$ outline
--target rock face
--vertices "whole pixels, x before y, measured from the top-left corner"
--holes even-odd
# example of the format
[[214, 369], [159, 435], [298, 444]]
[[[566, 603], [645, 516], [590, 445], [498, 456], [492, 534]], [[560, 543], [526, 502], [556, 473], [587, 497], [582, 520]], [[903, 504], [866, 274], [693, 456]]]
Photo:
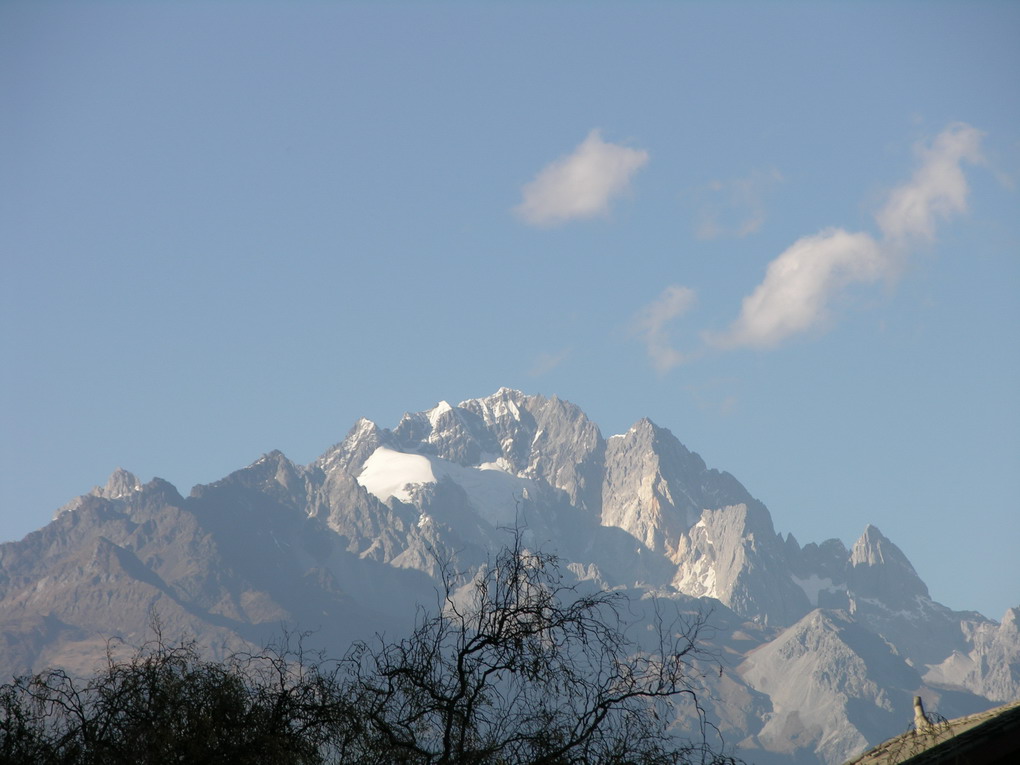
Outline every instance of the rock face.
[[928, 587], [922, 582], [903, 553], [874, 526], [868, 525], [861, 537], [852, 548], [846, 575], [847, 587], [856, 597], [880, 602], [890, 609], [903, 609], [914, 608], [919, 600], [929, 599]]
[[770, 696], [774, 712], [758, 733], [757, 740], [765, 750], [794, 753], [800, 740], [810, 741], [816, 754], [828, 762], [841, 762], [867, 747], [870, 740], [882, 740], [899, 731], [896, 720], [904, 715], [911, 702], [913, 690], [921, 685], [920, 676], [878, 636], [860, 627], [844, 612], [819, 610], [812, 612], [764, 646], [751, 653], [737, 671], [755, 689]]
[[926, 682], [954, 687], [965, 688], [994, 701], [1006, 702], [1017, 698], [1017, 679], [1020, 674], [1020, 608], [1012, 608], [1007, 610], [1000, 624], [981, 619], [963, 621], [961, 626], [963, 633], [963, 648], [956, 650], [942, 662], [931, 666], [925, 677]]
[[679, 564], [674, 583], [679, 590], [688, 594], [717, 598], [738, 613], [766, 624], [788, 624], [807, 612], [810, 606], [806, 594], [792, 579], [784, 555], [784, 547], [774, 530], [767, 509], [753, 499], [750, 505], [745, 504], [703, 510], [699, 521], [681, 540], [675, 559]]
[[360, 559], [346, 551], [339, 535], [305, 512], [303, 471], [277, 452], [213, 485], [200, 487], [186, 500], [169, 484], [157, 478], [124, 496], [84, 495], [72, 510], [60, 513], [52, 523], [19, 542], [0, 545], [0, 647], [4, 676], [58, 664], [86, 674], [103, 661], [107, 637], [119, 636], [138, 643], [146, 639], [153, 613], [172, 630], [196, 635], [211, 654], [260, 646], [279, 634], [281, 623], [304, 625], [349, 640], [363, 633], [353, 626], [377, 622], [379, 626], [407, 627], [373, 606], [378, 598], [396, 598], [413, 611], [414, 593], [425, 596], [431, 589], [424, 577]]
[[431, 606], [442, 569], [467, 582], [507, 539], [507, 527], [524, 527], [526, 543], [558, 554], [566, 579], [619, 590], [630, 596], [637, 635], [665, 603], [687, 615], [710, 612], [715, 634], [710, 643], [723, 667], [705, 667], [702, 703], [736, 753], [758, 763], [836, 763], [900, 731], [909, 723], [913, 695], [949, 718], [1020, 696], [1020, 610], [1009, 610], [1001, 623], [936, 604], [902, 552], [871, 525], [849, 551], [839, 539], [804, 545], [776, 533], [771, 515], [732, 475], [709, 468], [668, 431], [645, 419], [610, 439], [573, 403], [503, 388], [491, 396], [405, 415], [392, 431], [362, 418], [341, 441], [308, 466], [296, 465], [277, 451], [185, 497], [159, 478], [143, 484], [126, 470], [60, 509], [51, 524], [20, 541], [0, 545], [0, 670], [6, 676], [58, 665], [84, 674], [103, 660], [108, 636], [141, 642], [154, 612], [173, 633], [194, 635], [210, 656], [259, 645], [279, 634], [280, 626], [313, 631], [312, 642], [336, 657], [353, 639], [408, 631], [418, 603]]
[[624, 529], [656, 552], [675, 558], [681, 538], [699, 519], [703, 508], [715, 508], [753, 501], [749, 494], [732, 476], [708, 469], [700, 457], [686, 449], [668, 430], [660, 428], [647, 419], [641, 419], [627, 433], [609, 438], [605, 450], [605, 465], [602, 492], [602, 523]]

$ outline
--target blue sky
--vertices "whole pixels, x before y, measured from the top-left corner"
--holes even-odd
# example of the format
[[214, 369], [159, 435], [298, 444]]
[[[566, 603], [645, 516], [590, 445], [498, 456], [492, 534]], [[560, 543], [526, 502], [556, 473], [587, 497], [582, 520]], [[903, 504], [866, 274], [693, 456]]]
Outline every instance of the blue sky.
[[0, 5], [0, 255], [2, 259], [0, 539], [15, 539], [46, 523], [55, 509], [123, 465], [144, 480], [160, 475], [185, 493], [277, 449], [305, 464], [341, 438], [360, 415], [392, 427], [402, 412], [489, 394], [504, 385], [577, 402], [610, 435], [648, 415], [716, 467], [735, 474], [802, 543], [837, 536], [851, 545], [870, 521], [906, 552], [938, 601], [997, 617], [1020, 600], [1020, 296], [1020, 5], [1008, 3], [703, 4], [7, 3]]

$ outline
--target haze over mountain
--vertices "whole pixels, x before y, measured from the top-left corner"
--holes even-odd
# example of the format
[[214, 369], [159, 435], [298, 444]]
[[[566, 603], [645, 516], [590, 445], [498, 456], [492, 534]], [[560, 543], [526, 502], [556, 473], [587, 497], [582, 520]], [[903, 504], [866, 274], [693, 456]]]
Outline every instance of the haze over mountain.
[[645, 419], [608, 439], [580, 408], [566, 401], [503, 388], [492, 395], [407, 414], [391, 429], [361, 418], [341, 441], [304, 467], [275, 451], [213, 484], [195, 486], [186, 498], [159, 477], [145, 482], [118, 468], [104, 484], [60, 507], [51, 523], [20, 541], [0, 545], [0, 669], [6, 676], [57, 665], [85, 673], [102, 659], [110, 635], [140, 642], [155, 611], [169, 632], [193, 634], [212, 657], [265, 642], [284, 626], [315, 631], [310, 640], [338, 656], [354, 638], [406, 632], [419, 604], [434, 605], [437, 576], [444, 561], [460, 583], [468, 581], [507, 539], [507, 526], [523, 526], [527, 544], [557, 553], [570, 582], [619, 590], [629, 596], [636, 635], [666, 603], [686, 614], [707, 613], [713, 629], [706, 639], [722, 667], [703, 665], [701, 701], [735, 753], [753, 762], [837, 763], [903, 730], [912, 718], [913, 694], [949, 718], [1020, 697], [1020, 608], [1009, 609], [999, 623], [974, 612], [953, 611], [935, 601], [900, 549], [871, 524], [849, 550], [837, 539], [801, 545], [792, 534], [777, 534], [770, 511], [732, 475], [710, 467], [667, 429]]
[[0, 3], [0, 458], [0, 542], [19, 539], [48, 520], [51, 511], [122, 464], [144, 479], [157, 474], [187, 492], [276, 447], [303, 465], [363, 415], [385, 426], [444, 397], [454, 402], [505, 386], [571, 397], [609, 434], [626, 432], [640, 415], [669, 427], [711, 463], [735, 473], [802, 540], [838, 537], [850, 546], [869, 522], [897, 541], [936, 597], [949, 606], [999, 615], [1012, 604], [1020, 529], [1020, 353], [1020, 186], [1020, 3], [728, 3], [200, 2], [86, 3], [10, 0]]

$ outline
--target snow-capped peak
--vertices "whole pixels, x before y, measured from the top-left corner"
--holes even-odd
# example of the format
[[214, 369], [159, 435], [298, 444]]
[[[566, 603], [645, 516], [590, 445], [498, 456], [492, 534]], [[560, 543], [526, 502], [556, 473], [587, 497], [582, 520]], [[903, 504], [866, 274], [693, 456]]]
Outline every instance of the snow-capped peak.
[[487, 426], [492, 426], [496, 421], [509, 419], [520, 422], [522, 417], [520, 408], [529, 397], [525, 394], [518, 390], [502, 386], [496, 393], [484, 398], [469, 400], [460, 403], [460, 408], [476, 408]]
[[443, 414], [453, 411], [453, 407], [445, 400], [441, 400], [435, 407], [427, 412], [428, 419], [432, 427], [436, 429], [438, 420]]

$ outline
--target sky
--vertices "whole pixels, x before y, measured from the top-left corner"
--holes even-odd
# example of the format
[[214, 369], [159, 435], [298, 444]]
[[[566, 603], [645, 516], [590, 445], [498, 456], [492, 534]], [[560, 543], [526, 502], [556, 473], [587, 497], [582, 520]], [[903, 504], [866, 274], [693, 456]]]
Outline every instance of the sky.
[[186, 494], [278, 448], [301, 465], [313, 461], [364, 415], [389, 428], [406, 412], [487, 395], [504, 386], [574, 401], [610, 436], [646, 415], [768, 504], [777, 529], [804, 543], [838, 537], [850, 546], [871, 522], [904, 551], [939, 602], [999, 618], [1020, 600], [1020, 51], [1020, 3], [238, 3], [0, 3], [0, 540], [15, 540], [47, 523], [56, 509], [123, 466], [144, 480], [164, 477]]

